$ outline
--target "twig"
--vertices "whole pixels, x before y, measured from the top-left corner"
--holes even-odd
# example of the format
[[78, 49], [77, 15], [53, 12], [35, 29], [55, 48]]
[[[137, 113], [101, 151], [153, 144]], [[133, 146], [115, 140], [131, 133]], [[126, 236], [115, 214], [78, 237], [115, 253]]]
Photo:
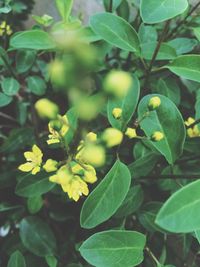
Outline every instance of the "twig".
[[169, 25], [170, 21], [169, 19], [165, 24], [165, 26], [163, 30], [159, 40], [153, 54], [150, 64], [147, 71], [145, 83], [144, 81], [144, 91], [148, 83], [150, 74], [151, 74], [152, 68], [154, 63], [156, 59], [161, 46], [162, 42], [163, 41]]
[[150, 175], [146, 176], [134, 177], [137, 178], [135, 179], [140, 178], [140, 182], [142, 180], [156, 180], [173, 179], [186, 179], [190, 180], [194, 179], [198, 179], [200, 178], [200, 174], [195, 174], [197, 175], [191, 174], [168, 174], [164, 175], [160, 174], [156, 174], [154, 175]]
[[153, 253], [152, 252], [147, 246], [146, 249], [146, 250], [148, 254], [152, 259], [157, 267], [158, 265], [159, 267], [160, 263]]
[[171, 38], [174, 34], [175, 33], [176, 33], [180, 26], [181, 26], [186, 23], [187, 23], [187, 20], [190, 16], [200, 5], [200, 0], [191, 10], [185, 18], [177, 23], [177, 25], [171, 32], [167, 37], [167, 38]]

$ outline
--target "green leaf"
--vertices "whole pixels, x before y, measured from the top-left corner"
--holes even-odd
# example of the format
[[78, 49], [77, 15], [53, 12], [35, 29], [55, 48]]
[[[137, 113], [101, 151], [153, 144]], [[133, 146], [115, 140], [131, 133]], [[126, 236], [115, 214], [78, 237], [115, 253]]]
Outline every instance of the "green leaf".
[[32, 197], [39, 196], [45, 193], [50, 191], [55, 185], [53, 183], [49, 182], [49, 175], [45, 173], [40, 173], [36, 175], [29, 174], [25, 175], [19, 182], [16, 187], [16, 189], [15, 193], [20, 196], [27, 197]]
[[200, 193], [199, 195], [200, 189], [200, 181], [198, 180], [187, 185], [182, 188], [173, 194], [164, 204], [158, 214], [156, 218], [156, 223], [162, 228], [168, 231], [176, 233], [189, 233], [200, 229]]
[[188, 7], [188, 1], [186, 0], [158, 0], [160, 1], [154, 0], [141, 0], [141, 4], [140, 8], [142, 20], [146, 23], [151, 24], [162, 22], [175, 17], [178, 15], [182, 14]]
[[154, 152], [149, 151], [151, 152], [148, 152], [143, 156], [140, 158], [136, 160], [128, 166], [129, 169], [132, 177], [134, 178], [138, 178], [142, 176], [145, 176], [151, 172], [154, 168], [157, 162], [159, 161], [160, 157], [161, 156]]
[[20, 89], [20, 85], [17, 80], [11, 77], [7, 78], [4, 78], [1, 84], [2, 88], [3, 91], [6, 95], [11, 96], [15, 95], [19, 90]]
[[67, 22], [69, 18], [73, 4], [73, 0], [56, 0], [56, 2], [57, 8], [61, 16], [65, 22]]
[[43, 50], [48, 50], [53, 49], [55, 48], [55, 44], [53, 40], [48, 33], [41, 30], [28, 30], [30, 31], [26, 31], [20, 32], [16, 34], [11, 37], [10, 44], [11, 47], [18, 49], [22, 48], [23, 49]]
[[[146, 135], [150, 138], [154, 132], [159, 131], [164, 134], [164, 138], [158, 142], [152, 141], [151, 143], [160, 153], [164, 155], [167, 161], [172, 165], [178, 157], [182, 154], [186, 133], [184, 122], [182, 116], [179, 111], [175, 105], [171, 100], [164, 96], [156, 94], [151, 94], [153, 95], [148, 95], [143, 98], [139, 104], [138, 111], [140, 123], [141, 128], [143, 129]], [[153, 96], [158, 96], [161, 101], [161, 105], [155, 110], [149, 112], [148, 105], [149, 101]]]
[[14, 205], [7, 203], [1, 203], [0, 206], [0, 212], [4, 212], [18, 209], [23, 208], [23, 206], [18, 205]]
[[139, 41], [138, 35], [137, 34], [133, 27], [126, 21], [120, 17], [110, 13], [100, 13], [95, 15], [90, 18], [90, 23], [92, 28], [95, 33], [102, 37], [102, 39], [115, 46], [124, 50], [130, 51], [138, 53], [140, 52]]
[[44, 95], [46, 91], [47, 86], [46, 85], [46, 84], [43, 79], [38, 76], [29, 76], [26, 80], [28, 85], [28, 89], [34, 94], [40, 96]]
[[16, 69], [19, 74], [25, 73], [26, 72], [31, 69], [31, 68], [33, 65], [36, 58], [36, 52], [31, 50], [18, 50], [16, 56]]
[[[134, 113], [139, 99], [140, 89], [140, 85], [138, 80], [136, 76], [133, 76], [133, 80], [132, 85], [127, 94], [123, 99], [117, 100], [110, 99], [108, 102], [107, 109], [108, 119], [113, 128], [117, 128], [121, 130], [124, 130], [131, 118]], [[122, 110], [122, 114], [120, 119], [115, 119], [112, 114], [112, 112], [114, 108], [121, 108]]]
[[100, 183], [92, 192], [88, 197], [84, 203], [81, 211], [80, 222], [82, 227], [89, 229], [94, 227], [109, 219], [116, 211], [122, 203], [126, 196], [128, 192], [130, 186], [131, 178], [130, 173], [126, 165], [117, 160], [111, 169], [105, 177]]
[[[165, 43], [162, 43], [156, 58], [156, 60], [168, 60], [176, 58], [177, 56], [175, 49], [169, 45]], [[141, 44], [141, 48], [142, 52], [141, 53], [143, 58], [147, 60], [151, 60], [153, 56], [155, 49], [157, 45], [157, 42], [148, 42], [150, 43], [145, 43]]]
[[30, 216], [23, 219], [20, 224], [20, 237], [25, 247], [34, 254], [38, 256], [45, 256], [54, 255], [56, 251], [56, 240], [54, 235], [49, 226], [44, 221], [39, 218], [35, 216]]
[[165, 79], [160, 78], [158, 81], [156, 88], [156, 93], [161, 94], [167, 97], [171, 100], [177, 105], [181, 104], [180, 103], [181, 97], [180, 89], [177, 83], [176, 84], [176, 80], [170, 77]]
[[25, 259], [24, 258], [20, 251], [16, 251], [13, 253], [12, 254], [9, 259], [7, 267], [26, 267]]
[[195, 39], [187, 38], [178, 38], [174, 39], [168, 42], [168, 44], [176, 50], [177, 55], [181, 55], [192, 51], [197, 44], [197, 41]]
[[143, 22], [140, 26], [138, 34], [141, 42], [141, 44], [156, 42], [158, 38], [158, 35], [156, 30], [155, 27], [147, 25], [146, 26]]
[[198, 82], [200, 82], [200, 55], [183, 55], [185, 56], [181, 56], [172, 61], [171, 63], [166, 66], [170, 71], [183, 78]]
[[46, 256], [46, 258], [45, 258], [47, 263], [49, 267], [56, 267], [58, 263], [57, 259], [53, 256]]
[[200, 27], [196, 27], [198, 28], [194, 28], [194, 33], [197, 39], [200, 41]]
[[13, 98], [12, 97], [0, 92], [0, 107], [3, 107], [8, 105], [12, 102]]
[[130, 188], [128, 193], [122, 204], [117, 211], [114, 216], [117, 218], [120, 218], [125, 217], [129, 215], [134, 213], [139, 208], [143, 201], [144, 196], [143, 193], [142, 189], [140, 185], [138, 185]]
[[140, 222], [147, 231], [152, 232], [160, 232], [162, 231], [155, 223], [156, 216], [158, 213], [162, 205], [162, 203], [153, 201], [154, 202], [150, 202], [144, 205], [142, 209], [140, 211], [139, 216], [139, 220]]
[[146, 241], [146, 239], [144, 235], [138, 232], [130, 231], [118, 231], [113, 230], [97, 233], [92, 236], [83, 243], [79, 250], [84, 259], [94, 266], [99, 267], [131, 267], [136, 266], [143, 261], [143, 251]]
[[32, 197], [28, 198], [27, 205], [28, 209], [31, 214], [35, 214], [36, 213], [42, 208], [43, 204], [43, 200], [41, 196], [34, 196], [36, 197]]

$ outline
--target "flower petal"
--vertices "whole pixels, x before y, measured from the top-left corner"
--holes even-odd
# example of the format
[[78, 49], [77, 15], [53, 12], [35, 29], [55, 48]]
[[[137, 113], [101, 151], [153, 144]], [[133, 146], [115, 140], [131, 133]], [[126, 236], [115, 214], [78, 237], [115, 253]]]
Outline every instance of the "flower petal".
[[39, 171], [40, 173], [40, 168], [41, 167], [37, 166], [33, 168], [32, 173], [34, 175], [38, 173]]
[[22, 164], [17, 168], [20, 170], [24, 172], [27, 172], [31, 171], [34, 167], [34, 165], [32, 163], [28, 162], [24, 164]]

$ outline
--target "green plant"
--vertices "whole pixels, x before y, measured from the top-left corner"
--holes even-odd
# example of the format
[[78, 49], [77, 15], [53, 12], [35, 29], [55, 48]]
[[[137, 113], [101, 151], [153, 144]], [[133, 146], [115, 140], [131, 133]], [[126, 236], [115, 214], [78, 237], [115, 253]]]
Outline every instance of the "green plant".
[[0, 28], [2, 44], [0, 48], [0, 101], [2, 126], [0, 130], [1, 144], [0, 148], [1, 160], [0, 192], [1, 196], [0, 265], [11, 267], [76, 267], [81, 266], [112, 267], [152, 266], [163, 267], [198, 267], [200, 216], [199, 148], [200, 142], [200, 104], [199, 100], [200, 68], [199, 44], [200, 38], [200, 20], [197, 12], [200, 2], [191, 7], [187, 0], [140, 0], [103, 0], [105, 12], [91, 16], [89, 26], [83, 26], [80, 20], [71, 15], [73, 1], [63, 0], [56, 0], [56, 5], [61, 16], [61, 21], [55, 23], [53, 18], [47, 15], [34, 17], [36, 24], [31, 30], [12, 33], [9, 27], [9, 11]]

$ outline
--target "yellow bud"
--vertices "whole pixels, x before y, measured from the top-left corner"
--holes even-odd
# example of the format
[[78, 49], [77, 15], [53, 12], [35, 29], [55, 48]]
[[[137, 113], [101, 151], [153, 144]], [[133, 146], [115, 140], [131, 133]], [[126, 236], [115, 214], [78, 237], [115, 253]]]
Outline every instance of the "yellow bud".
[[161, 99], [159, 97], [155, 96], [155, 97], [150, 98], [148, 105], [148, 107], [152, 110], [156, 109], [157, 108], [161, 105]]
[[[199, 137], [200, 135], [200, 131], [198, 125], [194, 125], [194, 126], [187, 129], [187, 133], [189, 137], [193, 138], [194, 137]], [[190, 116], [187, 120], [186, 122], [185, 120], [185, 125], [188, 126], [192, 125], [195, 121], [195, 119], [191, 117]]]
[[126, 72], [122, 71], [111, 71], [106, 77], [104, 81], [104, 90], [108, 93], [118, 98], [121, 98], [125, 96], [130, 88], [132, 84], [133, 80], [130, 74]]
[[41, 118], [54, 119], [56, 118], [59, 112], [59, 109], [57, 105], [51, 101], [45, 98], [38, 100], [35, 104], [35, 108], [38, 114]]
[[151, 137], [152, 141], [160, 141], [164, 138], [164, 134], [162, 132], [158, 131], [157, 131], [153, 133]]
[[107, 147], [112, 147], [118, 145], [122, 142], [123, 138], [123, 135], [121, 131], [117, 129], [113, 128], [108, 128], [103, 132], [102, 137], [103, 141], [106, 143]]
[[126, 133], [125, 131], [125, 135], [129, 137], [131, 139], [137, 137], [136, 129], [132, 128], [127, 128]]
[[61, 86], [64, 84], [65, 80], [65, 67], [63, 62], [57, 59], [55, 60], [49, 64], [49, 72], [51, 80], [57, 84]]
[[81, 160], [88, 164], [89, 164], [95, 167], [100, 167], [104, 165], [106, 156], [105, 154], [105, 150], [102, 146], [98, 145], [88, 145], [83, 149], [81, 157]]
[[112, 110], [112, 114], [115, 119], [120, 119], [122, 114], [122, 109], [120, 108], [115, 108]]
[[96, 142], [97, 140], [97, 135], [93, 132], [89, 132], [86, 136], [86, 141], [91, 142]]
[[57, 170], [57, 168], [58, 162], [54, 160], [50, 159], [48, 159], [44, 165], [43, 167], [46, 172], [52, 172]]

